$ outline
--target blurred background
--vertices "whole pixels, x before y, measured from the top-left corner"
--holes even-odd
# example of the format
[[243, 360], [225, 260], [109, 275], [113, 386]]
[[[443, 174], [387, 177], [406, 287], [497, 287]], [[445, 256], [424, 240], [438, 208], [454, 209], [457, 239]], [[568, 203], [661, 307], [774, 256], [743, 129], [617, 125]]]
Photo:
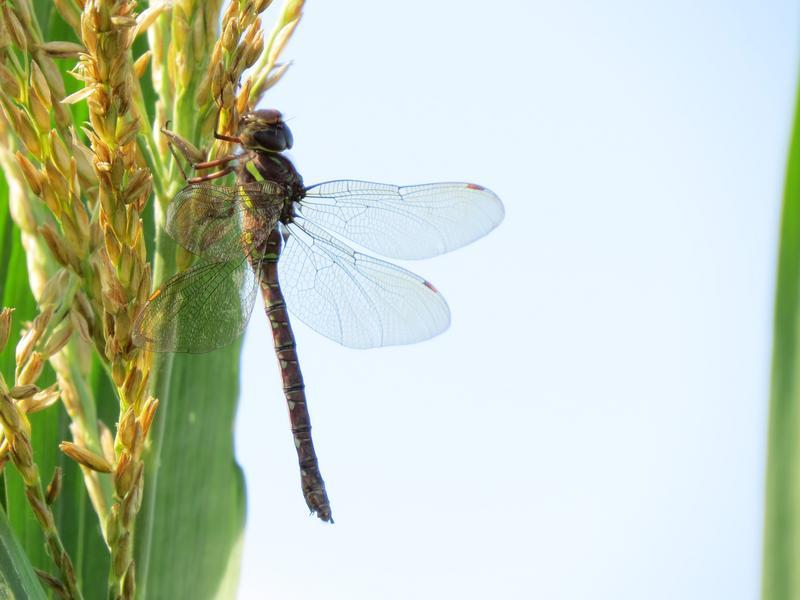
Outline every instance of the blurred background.
[[453, 324], [446, 334], [420, 345], [365, 351], [347, 350], [294, 321], [318, 452], [337, 524], [330, 526], [308, 517], [266, 317], [257, 308], [246, 336], [236, 440], [248, 487], [248, 514], [240, 598], [375, 600], [450, 598], [755, 599], [759, 593], [766, 425], [775, 261], [780, 201], [796, 85], [800, 4], [787, 1], [522, 1], [499, 4], [452, 0], [391, 2], [311, 2], [287, 55], [296, 62], [269, 100], [289, 118], [296, 142], [292, 156], [308, 184], [342, 177], [403, 184], [468, 179], [492, 188], [506, 203], [506, 221], [488, 237], [448, 256], [404, 265], [434, 282], [451, 304]]

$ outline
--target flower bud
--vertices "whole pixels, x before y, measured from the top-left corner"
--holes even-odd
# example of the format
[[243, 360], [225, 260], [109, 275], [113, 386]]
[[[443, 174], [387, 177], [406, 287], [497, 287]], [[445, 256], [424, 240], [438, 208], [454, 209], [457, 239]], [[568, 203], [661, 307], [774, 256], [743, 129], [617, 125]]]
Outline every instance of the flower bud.
[[52, 58], [73, 59], [78, 59], [80, 55], [87, 52], [86, 48], [79, 44], [71, 42], [61, 41], [53, 41], [44, 43], [41, 47], [48, 56]]
[[54, 471], [53, 476], [46, 490], [45, 500], [48, 505], [52, 505], [60, 492], [62, 487], [62, 470], [59, 466]]
[[3, 350], [9, 338], [12, 321], [13, 309], [9, 308], [3, 308], [0, 312], [0, 351]]
[[83, 466], [92, 470], [104, 473], [110, 473], [112, 470], [112, 465], [104, 457], [100, 456], [89, 450], [72, 442], [64, 441], [58, 447], [69, 457]]

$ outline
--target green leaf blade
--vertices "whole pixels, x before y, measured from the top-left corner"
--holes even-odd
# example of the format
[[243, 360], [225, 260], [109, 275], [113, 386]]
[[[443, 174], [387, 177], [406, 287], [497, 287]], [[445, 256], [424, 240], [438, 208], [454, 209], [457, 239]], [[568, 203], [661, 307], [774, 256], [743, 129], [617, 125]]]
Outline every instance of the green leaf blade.
[[166, 598], [220, 599], [235, 597], [245, 516], [245, 491], [243, 474], [234, 457], [233, 427], [238, 389], [240, 342], [229, 347], [204, 355], [178, 355], [161, 359], [172, 361], [168, 393], [162, 397], [156, 416], [156, 431], [151, 433], [153, 446], [147, 458], [145, 501], [137, 526], [139, 535], [149, 536], [149, 543], [137, 544], [137, 567], [148, 565], [140, 574], [138, 589], [141, 594], [155, 593]]
[[17, 600], [45, 600], [47, 597], [23, 549], [10, 528], [4, 512], [0, 509], [0, 598], [7, 598]]
[[800, 558], [800, 94], [796, 109], [787, 167], [780, 232], [775, 310], [769, 425], [762, 588], [762, 600], [781, 600], [800, 597], [800, 570], [797, 563]]

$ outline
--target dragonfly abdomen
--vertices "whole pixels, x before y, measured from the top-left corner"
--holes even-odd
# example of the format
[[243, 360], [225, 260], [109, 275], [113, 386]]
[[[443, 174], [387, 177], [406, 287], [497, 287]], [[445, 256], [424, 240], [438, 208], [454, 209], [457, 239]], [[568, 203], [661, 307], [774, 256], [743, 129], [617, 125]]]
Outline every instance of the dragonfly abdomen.
[[274, 345], [281, 372], [284, 393], [287, 403], [294, 441], [301, 473], [301, 487], [309, 509], [324, 521], [333, 522], [330, 505], [311, 436], [311, 425], [305, 392], [305, 387], [287, 308], [278, 280], [277, 264], [281, 249], [282, 240], [280, 232], [276, 229], [270, 233], [265, 244], [261, 266], [260, 286], [265, 305], [265, 309], [271, 325]]

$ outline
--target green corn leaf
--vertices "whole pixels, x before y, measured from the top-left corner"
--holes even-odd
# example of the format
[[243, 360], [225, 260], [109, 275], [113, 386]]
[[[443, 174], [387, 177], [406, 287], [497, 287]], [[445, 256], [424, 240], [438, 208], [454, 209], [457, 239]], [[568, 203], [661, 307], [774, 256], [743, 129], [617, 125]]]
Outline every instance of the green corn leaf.
[[[227, 600], [236, 596], [245, 513], [244, 478], [234, 458], [233, 428], [238, 390], [238, 370], [241, 342], [231, 346], [205, 355], [156, 355], [151, 376], [154, 393], [160, 402], [150, 436], [150, 445], [145, 456], [146, 464], [144, 501], [137, 523], [136, 558], [138, 597], [213, 599]], [[155, 231], [154, 218], [155, 200], [144, 214], [144, 225], [148, 240], [154, 238], [155, 274], [163, 280], [175, 272], [175, 243], [162, 231]], [[196, 126], [195, 102], [185, 102], [174, 120]], [[151, 86], [144, 86], [145, 106], [155, 106], [156, 96]]]
[[180, 355], [172, 358], [168, 395], [162, 393], [156, 429], [152, 434], [153, 451], [147, 461], [145, 501], [138, 523], [140, 542], [137, 546], [138, 589], [143, 595], [158, 590], [159, 597], [205, 599], [213, 598], [226, 599], [235, 597], [245, 510], [244, 476], [233, 458], [233, 424], [238, 386], [239, 343], [231, 347], [203, 355]]
[[47, 598], [29, 560], [9, 526], [4, 512], [0, 509], [0, 598], [15, 600], [43, 600]]
[[800, 102], [798, 102], [789, 152], [781, 222], [776, 295], [769, 425], [766, 497], [765, 538], [763, 565], [762, 600], [782, 600], [800, 597], [800, 570], [797, 565], [800, 554], [800, 328], [800, 228]]

